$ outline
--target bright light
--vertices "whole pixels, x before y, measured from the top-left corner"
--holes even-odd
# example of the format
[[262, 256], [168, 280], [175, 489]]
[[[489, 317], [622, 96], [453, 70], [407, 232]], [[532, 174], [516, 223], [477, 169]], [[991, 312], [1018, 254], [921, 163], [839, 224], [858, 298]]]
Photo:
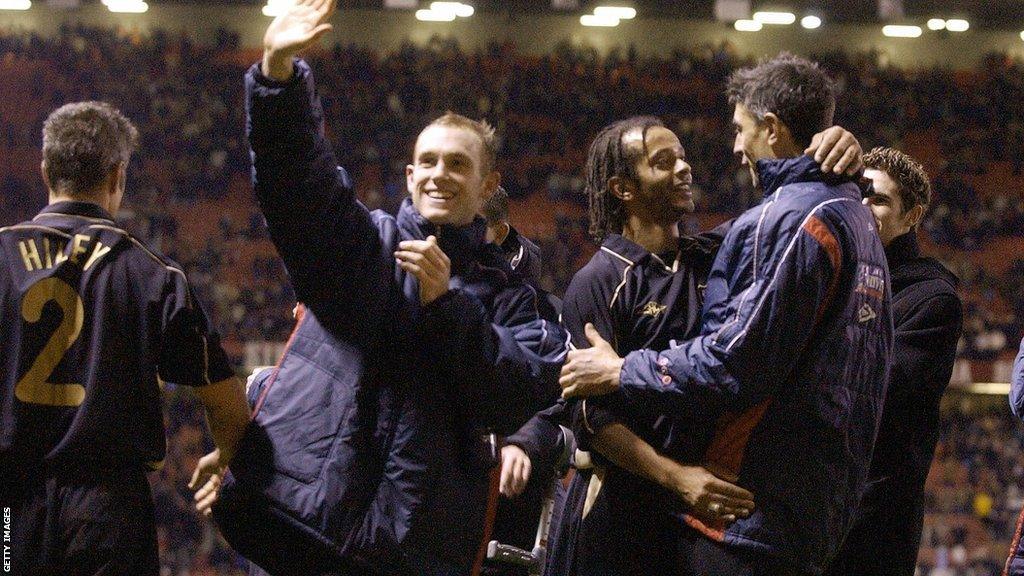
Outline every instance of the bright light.
[[763, 27], [762, 23], [755, 20], [737, 20], [734, 24], [735, 29], [739, 31], [749, 32], [753, 32], [760, 31]]
[[755, 12], [753, 15], [753, 19], [758, 22], [763, 24], [784, 25], [792, 25], [796, 20], [795, 14], [787, 12], [766, 12]]
[[601, 16], [594, 14], [587, 14], [580, 17], [580, 22], [583, 26], [594, 27], [616, 27], [619, 23], [619, 19], [614, 17], [605, 16]]
[[148, 9], [148, 4], [140, 0], [106, 0], [104, 3], [110, 12], [121, 13], [145, 13]]
[[[295, 4], [295, 0], [267, 0], [267, 4], [262, 9], [263, 14], [270, 17], [276, 17], [286, 12]], [[101, 0], [105, 2], [109, 0]]]
[[888, 37], [907, 38], [916, 38], [922, 35], [922, 30], [919, 26], [907, 25], [887, 25], [882, 28], [883, 35]]
[[0, 0], [0, 10], [27, 10], [31, 8], [31, 0]]
[[927, 21], [927, 26], [929, 30], [936, 31], [940, 31], [946, 29], [946, 21], [942, 19], [938, 18], [932, 18]]
[[446, 13], [450, 12], [456, 15], [454, 16], [466, 18], [472, 16], [475, 11], [473, 6], [459, 2], [438, 1], [440, 2], [432, 2], [430, 6], [430, 10], [436, 12]]
[[1024, 32], [1023, 30], [1020, 34], [1020, 37], [1023, 42], [1024, 40]]
[[950, 19], [945, 22], [945, 26], [946, 30], [953, 32], [963, 32], [968, 30], [970, 25], [968, 21], [963, 19]]
[[450, 22], [456, 20], [456, 14], [453, 12], [437, 11], [425, 9], [419, 9], [415, 15], [417, 20], [431, 22]]
[[801, 21], [801, 26], [806, 29], [816, 29], [820, 27], [822, 23], [822, 19], [816, 16], [810, 15], [802, 18]]
[[601, 17], [613, 17], [621, 20], [634, 19], [637, 13], [635, 9], [631, 7], [605, 6], [599, 6], [594, 9], [594, 15]]

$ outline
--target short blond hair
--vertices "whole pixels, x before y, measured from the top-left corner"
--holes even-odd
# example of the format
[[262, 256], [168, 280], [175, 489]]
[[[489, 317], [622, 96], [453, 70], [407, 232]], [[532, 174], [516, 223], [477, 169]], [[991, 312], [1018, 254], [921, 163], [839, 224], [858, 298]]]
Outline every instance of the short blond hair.
[[423, 129], [425, 130], [435, 126], [458, 128], [466, 130], [478, 136], [481, 142], [481, 161], [480, 172], [485, 175], [493, 171], [496, 164], [497, 154], [497, 141], [494, 128], [485, 120], [477, 121], [456, 113], [449, 111], [434, 120]]

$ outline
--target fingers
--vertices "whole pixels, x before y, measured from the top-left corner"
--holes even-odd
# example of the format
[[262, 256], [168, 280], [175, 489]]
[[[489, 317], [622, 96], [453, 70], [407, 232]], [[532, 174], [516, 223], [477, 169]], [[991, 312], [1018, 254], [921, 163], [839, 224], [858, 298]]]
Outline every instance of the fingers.
[[574, 398], [580, 395], [578, 387], [574, 384], [566, 387], [563, 383], [563, 390], [561, 396], [564, 399], [569, 399]]
[[204, 480], [207, 475], [201, 472], [201, 466], [198, 464], [194, 471], [188, 484], [188, 488], [194, 491], [200, 484], [200, 475], [204, 476]]
[[853, 140], [852, 135], [847, 139], [845, 135], [836, 140], [834, 145], [827, 149], [823, 146], [816, 154], [816, 156], [825, 155], [824, 159], [820, 161], [822, 172], [827, 172], [834, 171], [838, 174], [837, 163], [844, 157], [850, 146], [855, 145], [855, 140]]
[[840, 160], [836, 164], [834, 168], [835, 173], [844, 174], [852, 176], [860, 170], [861, 160], [861, 152], [858, 145], [848, 148]]
[[822, 138], [822, 133], [818, 133], [813, 136], [810, 145], [804, 151], [804, 155], [812, 155], [819, 149]]
[[503, 459], [499, 487], [500, 492], [507, 497], [514, 497], [522, 493], [529, 479], [532, 464], [529, 457], [516, 446], [506, 446], [502, 451]]
[[219, 495], [220, 481], [220, 476], [213, 475], [197, 492], [194, 497], [196, 504], [196, 510], [206, 516], [212, 515], [212, 507], [218, 499]]
[[840, 127], [831, 127], [813, 137], [818, 140], [818, 144], [814, 151], [814, 157], [815, 161], [822, 165], [823, 171], [827, 171], [825, 167], [825, 162], [829, 155], [840, 141], [845, 133]]
[[591, 345], [596, 348], [601, 347], [610, 347], [607, 341], [603, 339], [592, 323], [587, 323], [585, 326], [585, 333]]

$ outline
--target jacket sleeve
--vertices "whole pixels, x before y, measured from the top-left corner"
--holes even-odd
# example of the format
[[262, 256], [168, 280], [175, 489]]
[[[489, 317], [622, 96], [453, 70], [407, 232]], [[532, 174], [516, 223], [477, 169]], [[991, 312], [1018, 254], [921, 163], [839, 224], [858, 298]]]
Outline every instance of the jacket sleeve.
[[375, 317], [379, 323], [381, 293], [390, 276], [381, 241], [370, 215], [355, 197], [352, 184], [346, 173], [336, 165], [334, 153], [324, 134], [323, 114], [309, 65], [296, 59], [293, 78], [283, 83], [263, 77], [256, 64], [246, 74], [247, 131], [252, 155], [254, 189], [266, 219], [271, 237], [285, 264], [299, 300], [309, 307], [332, 329], [341, 329], [357, 334]]
[[566, 404], [564, 400], [559, 399], [556, 403], [548, 408], [537, 413], [517, 431], [505, 439], [505, 444], [518, 446], [530, 457], [533, 468], [539, 470], [549, 470], [554, 468], [562, 447], [562, 437], [560, 425], [568, 425], [567, 417]]
[[[598, 277], [587, 274], [589, 268], [584, 268], [574, 278], [566, 292], [563, 304], [562, 324], [570, 336], [570, 348], [581, 349], [592, 347], [585, 333], [585, 325], [590, 322], [603, 338], [618, 348], [616, 323], [610, 305], [612, 295], [605, 292], [611, 288]], [[581, 450], [590, 451], [592, 437], [603, 428], [613, 423], [621, 423], [615, 412], [614, 405], [621, 403], [621, 399], [611, 396], [571, 400], [567, 405], [567, 418]]]
[[479, 298], [464, 289], [453, 289], [424, 309], [424, 321], [428, 334], [443, 335], [444, 342], [431, 348], [443, 358], [442, 365], [450, 366], [455, 392], [460, 400], [481, 423], [504, 435], [514, 432], [540, 409], [553, 403], [558, 395], [558, 377], [567, 349], [567, 336], [558, 324], [545, 318], [541, 311], [547, 304], [540, 302], [538, 292], [528, 285], [518, 284], [503, 291], [495, 301], [493, 313], [489, 313]]
[[929, 297], [917, 305], [913, 311], [896, 325], [894, 331], [894, 357], [890, 370], [890, 384], [918, 384], [922, 388], [905, 386], [906, 390], [890, 390], [887, 395], [900, 394], [914, 395], [919, 402], [925, 398], [932, 398], [937, 403], [949, 382], [955, 359], [956, 348], [962, 329], [962, 309], [960, 299], [953, 292], [944, 292]]
[[[758, 249], [772, 258], [753, 271], [753, 279], [744, 291], [730, 285], [728, 300], [718, 304], [724, 307], [726, 321], [716, 330], [706, 325], [702, 335], [668, 351], [638, 350], [627, 355], [620, 376], [620, 390], [630, 403], [655, 402], [684, 419], [705, 411], [725, 408], [746, 409], [770, 397], [793, 370], [815, 325], [817, 317], [825, 312], [831, 299], [830, 293], [838, 283], [842, 257], [835, 235], [823, 220], [811, 216], [803, 226], [764, 221], [765, 237], [754, 241]], [[730, 284], [751, 275], [718, 269], [720, 263], [733, 261], [732, 250], [741, 250], [749, 241], [743, 230], [734, 228], [727, 238], [712, 274], [731, 273]]]
[[1009, 398], [1011, 409], [1014, 415], [1019, 419], [1024, 420], [1024, 339], [1022, 339], [1020, 350], [1014, 362], [1011, 380], [1011, 386]]

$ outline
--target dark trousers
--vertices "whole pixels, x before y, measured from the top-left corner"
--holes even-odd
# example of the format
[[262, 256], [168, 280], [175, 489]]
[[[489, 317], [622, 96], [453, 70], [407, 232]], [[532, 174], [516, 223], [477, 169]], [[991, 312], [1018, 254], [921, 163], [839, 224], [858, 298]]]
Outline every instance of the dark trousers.
[[3, 507], [11, 507], [11, 573], [30, 576], [156, 576], [160, 573], [152, 497], [145, 473], [139, 471], [120, 471], [105, 478], [70, 478], [47, 475], [22, 475], [3, 489]]

